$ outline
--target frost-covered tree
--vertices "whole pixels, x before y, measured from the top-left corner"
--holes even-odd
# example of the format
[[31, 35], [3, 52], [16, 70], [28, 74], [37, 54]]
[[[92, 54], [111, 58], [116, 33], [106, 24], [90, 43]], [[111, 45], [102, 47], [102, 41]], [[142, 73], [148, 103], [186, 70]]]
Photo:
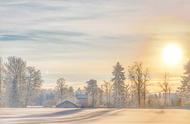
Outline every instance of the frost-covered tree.
[[106, 106], [109, 107], [110, 107], [111, 103], [111, 96], [112, 86], [111, 82], [105, 81], [104, 80], [103, 88], [106, 99]]
[[55, 106], [57, 102], [56, 101], [56, 91], [51, 89], [41, 89], [43, 90], [39, 90], [41, 91], [37, 98], [36, 103], [37, 104], [41, 106], [50, 107], [54, 106], [54, 104]]
[[113, 75], [112, 82], [113, 80], [113, 92], [114, 106], [117, 107], [123, 107], [125, 104], [125, 80], [126, 79], [125, 76], [124, 68], [122, 66], [118, 61], [117, 63], [114, 67], [114, 69], [112, 73]]
[[75, 97], [74, 93], [74, 89], [71, 85], [69, 88], [66, 84], [66, 82], [64, 78], [59, 78], [57, 81], [56, 87], [55, 90], [56, 88], [57, 102], [59, 103], [65, 101], [63, 100], [68, 100], [73, 101]]
[[2, 58], [0, 58], [0, 100], [1, 102], [2, 90], [2, 83], [3, 85], [2, 80]]
[[143, 68], [143, 64], [141, 63], [135, 62], [131, 67], [130, 65], [128, 69], [129, 77], [130, 81], [131, 79], [132, 85], [131, 87], [135, 89], [132, 91], [136, 93], [133, 94], [137, 94], [137, 96], [138, 106], [141, 107], [142, 105], [142, 98], [144, 103], [144, 107], [145, 106], [146, 96], [147, 89], [146, 86], [147, 88], [147, 83], [149, 80], [149, 73], [147, 68], [145, 69]]
[[25, 81], [25, 76], [26, 62], [21, 59], [22, 58], [12, 57], [8, 57], [7, 62], [5, 65], [6, 69], [6, 76], [7, 80], [6, 85], [7, 83], [7, 87], [8, 93], [7, 91], [9, 98], [9, 106], [12, 107], [22, 107], [23, 105], [23, 97], [25, 94], [24, 95]]
[[125, 87], [125, 104], [129, 104], [130, 102], [130, 94], [131, 96], [130, 92], [130, 88], [129, 84], [126, 84]]
[[25, 98], [25, 105], [26, 107], [29, 103], [31, 104], [35, 97], [39, 93], [42, 83], [41, 73], [40, 70], [36, 70], [35, 67], [32, 67], [30, 66], [26, 68], [26, 75], [25, 80], [26, 78], [25, 82], [26, 81]]
[[0, 106], [2, 106], [4, 101], [3, 99], [4, 93], [3, 89], [5, 88], [3, 88], [4, 82], [4, 67], [3, 62], [1, 56], [0, 59]]
[[74, 100], [74, 90], [72, 86], [70, 86], [67, 90], [67, 99], [72, 100]]
[[97, 90], [97, 100], [98, 106], [102, 106], [104, 103], [103, 96], [104, 92], [102, 86], [100, 87], [102, 88], [98, 87]]
[[56, 89], [58, 97], [58, 99], [60, 102], [64, 102], [62, 101], [64, 100], [66, 96], [67, 90], [66, 82], [64, 78], [59, 78], [57, 81], [56, 85]]
[[42, 81], [41, 78], [41, 74], [40, 70], [37, 70], [33, 67], [27, 67], [26, 63], [22, 58], [11, 56], [13, 57], [8, 57], [6, 61], [5, 59], [6, 64], [3, 63], [1, 57], [0, 60], [0, 104], [4, 106], [11, 107], [26, 107], [29, 101], [32, 101], [32, 103], [35, 103], [34, 97], [33, 96], [37, 97], [37, 94], [40, 89]]
[[189, 101], [190, 97], [190, 60], [184, 67], [185, 72], [184, 73], [182, 77], [181, 85], [178, 89], [178, 91], [183, 102], [186, 103], [184, 102]]
[[168, 100], [170, 99], [168, 99], [170, 95], [171, 89], [171, 87], [168, 81], [169, 81], [169, 76], [166, 72], [165, 74], [164, 77], [164, 82], [162, 83], [160, 83], [161, 92], [165, 93], [164, 94], [164, 105], [168, 105]]
[[90, 80], [86, 82], [87, 84], [86, 90], [88, 95], [89, 101], [91, 106], [94, 107], [96, 106], [97, 100], [98, 90], [97, 81], [93, 79]]

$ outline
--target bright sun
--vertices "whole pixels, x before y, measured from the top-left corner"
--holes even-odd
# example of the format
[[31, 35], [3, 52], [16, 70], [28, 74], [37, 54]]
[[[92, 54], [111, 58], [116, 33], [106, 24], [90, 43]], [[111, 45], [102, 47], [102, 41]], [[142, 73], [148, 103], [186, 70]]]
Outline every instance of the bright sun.
[[176, 44], [170, 44], [166, 46], [163, 50], [163, 55], [162, 53], [164, 63], [168, 65], [175, 65], [179, 63], [182, 57], [182, 51], [180, 47]]

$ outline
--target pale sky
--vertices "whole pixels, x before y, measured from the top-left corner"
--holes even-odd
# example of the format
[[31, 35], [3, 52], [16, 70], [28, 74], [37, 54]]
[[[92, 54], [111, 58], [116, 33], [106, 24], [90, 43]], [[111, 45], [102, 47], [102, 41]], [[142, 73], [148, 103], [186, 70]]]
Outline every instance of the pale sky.
[[[160, 54], [164, 46], [170, 42], [176, 42], [183, 50], [183, 61], [177, 66], [172, 68], [170, 73], [176, 77], [180, 74], [184, 63], [186, 62], [189, 56], [188, 50], [190, 45], [190, 0], [40, 0], [0, 0], [0, 55], [4, 57], [11, 56], [18, 56], [27, 61], [28, 65], [35, 66], [42, 71], [45, 86], [53, 86], [57, 79], [63, 76], [67, 81], [76, 86], [92, 78], [102, 81], [111, 79], [112, 66], [119, 60], [125, 68], [135, 61], [143, 61], [145, 66], [149, 67], [152, 72], [153, 80], [155, 81], [160, 78], [160, 74], [165, 70], [165, 66], [161, 60]], [[177, 69], [180, 73], [174, 73], [172, 72]]]

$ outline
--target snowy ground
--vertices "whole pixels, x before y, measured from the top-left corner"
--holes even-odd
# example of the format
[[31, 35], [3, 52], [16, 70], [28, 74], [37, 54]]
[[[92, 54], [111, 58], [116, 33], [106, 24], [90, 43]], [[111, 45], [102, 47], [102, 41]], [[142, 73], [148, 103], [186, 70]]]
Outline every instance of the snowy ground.
[[0, 124], [54, 124], [87, 124], [190, 124], [190, 110], [180, 109], [163, 109], [165, 110], [159, 109], [67, 109], [45, 108], [24, 108], [26, 109], [20, 108], [15, 109], [9, 108], [4, 108], [0, 109]]

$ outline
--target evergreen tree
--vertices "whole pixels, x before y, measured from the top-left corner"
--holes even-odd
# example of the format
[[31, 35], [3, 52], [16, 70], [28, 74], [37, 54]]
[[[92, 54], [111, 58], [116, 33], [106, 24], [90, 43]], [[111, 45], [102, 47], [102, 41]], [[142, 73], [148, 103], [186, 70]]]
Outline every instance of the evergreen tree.
[[112, 73], [114, 77], [112, 78], [113, 84], [113, 92], [114, 106], [117, 107], [123, 107], [125, 102], [125, 79], [126, 79], [125, 76], [124, 68], [122, 66], [118, 61], [117, 63], [114, 67], [114, 69]]
[[178, 91], [180, 94], [181, 99], [185, 102], [186, 100], [190, 99], [190, 60], [184, 67], [185, 72], [184, 73], [182, 77], [181, 85], [178, 89]]

